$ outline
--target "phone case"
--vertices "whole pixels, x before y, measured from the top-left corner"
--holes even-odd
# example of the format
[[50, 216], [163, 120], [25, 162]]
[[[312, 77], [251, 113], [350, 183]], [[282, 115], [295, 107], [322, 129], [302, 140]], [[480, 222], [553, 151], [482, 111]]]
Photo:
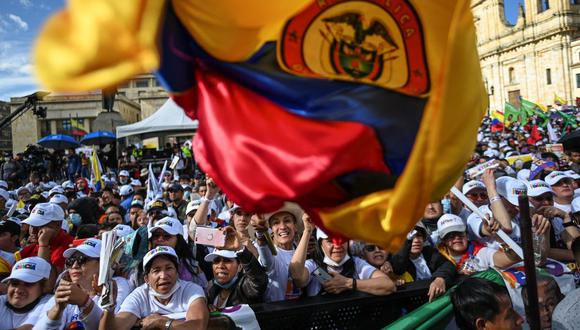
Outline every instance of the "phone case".
[[330, 274], [323, 269], [319, 267], [313, 271], [313, 275], [322, 283], [327, 281], [331, 279], [332, 277]]
[[212, 246], [216, 246], [220, 247], [225, 245], [225, 241], [226, 237], [224, 232], [216, 228], [206, 227], [197, 227], [195, 235], [195, 243], [205, 245]]

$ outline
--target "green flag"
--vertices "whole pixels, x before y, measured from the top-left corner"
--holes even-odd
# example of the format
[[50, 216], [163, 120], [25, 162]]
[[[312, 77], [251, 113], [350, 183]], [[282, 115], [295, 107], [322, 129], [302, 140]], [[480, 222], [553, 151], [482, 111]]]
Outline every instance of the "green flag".
[[521, 102], [521, 106], [520, 109], [524, 111], [525, 111], [529, 118], [530, 117], [534, 115], [543, 120], [541, 122], [537, 124], [542, 127], [546, 127], [549, 121], [549, 115], [541, 109], [541, 107], [535, 103], [525, 99], [522, 97], [520, 97]]
[[[400, 330], [445, 329], [448, 323], [452, 320], [453, 314], [453, 309], [449, 295], [452, 289], [449, 289], [446, 293], [430, 303], [426, 303], [412, 312], [406, 315], [384, 328], [383, 330]], [[496, 283], [502, 286], [505, 286], [502, 276], [492, 268], [474, 275], [472, 277], [482, 278]]]
[[526, 112], [518, 109], [510, 103], [506, 102], [504, 108], [504, 120], [506, 124], [507, 125], [508, 125], [514, 122], [518, 122], [521, 124], [525, 125], [527, 122], [528, 116]]
[[575, 129], [578, 127], [577, 121], [575, 117], [571, 115], [566, 114], [559, 110], [556, 110], [559, 115], [564, 119], [564, 129], [565, 129], [569, 126]]

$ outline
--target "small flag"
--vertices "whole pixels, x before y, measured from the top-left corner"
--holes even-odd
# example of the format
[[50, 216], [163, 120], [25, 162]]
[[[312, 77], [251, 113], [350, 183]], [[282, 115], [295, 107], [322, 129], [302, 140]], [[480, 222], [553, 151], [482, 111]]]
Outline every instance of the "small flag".
[[96, 150], [93, 150], [90, 160], [91, 162], [92, 175], [91, 176], [91, 181], [93, 184], [95, 192], [97, 192], [101, 190], [105, 187], [105, 184], [101, 177], [102, 169], [102, 167], [97, 154]]

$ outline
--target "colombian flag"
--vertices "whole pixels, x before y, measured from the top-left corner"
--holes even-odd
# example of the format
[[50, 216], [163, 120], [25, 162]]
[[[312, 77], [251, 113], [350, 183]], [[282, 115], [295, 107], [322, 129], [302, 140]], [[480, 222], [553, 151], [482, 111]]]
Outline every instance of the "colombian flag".
[[67, 9], [50, 19], [38, 38], [35, 50], [37, 74], [48, 88], [59, 90], [90, 90], [116, 85], [138, 73], [156, 70], [157, 78], [189, 116], [200, 121], [193, 145], [196, 159], [204, 171], [211, 175], [230, 198], [249, 210], [265, 212], [275, 210], [286, 200], [297, 201], [330, 231], [397, 249], [422, 213], [427, 202], [440, 198], [460, 175], [474, 148], [476, 132], [487, 105], [476, 48], [473, 20], [469, 0], [361, 0], [295, 1], [233, 0], [212, 1], [110, 0], [92, 1], [70, 0]]

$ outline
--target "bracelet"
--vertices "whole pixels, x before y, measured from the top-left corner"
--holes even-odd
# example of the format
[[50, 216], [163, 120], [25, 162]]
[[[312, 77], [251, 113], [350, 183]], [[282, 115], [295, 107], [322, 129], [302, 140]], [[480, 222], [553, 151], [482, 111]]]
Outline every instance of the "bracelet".
[[165, 325], [164, 329], [167, 330], [169, 330], [174, 320], [175, 319], [169, 319], [165, 324]]
[[569, 222], [563, 223], [563, 226], [564, 228], [569, 227], [573, 227], [577, 225], [573, 222], [571, 221]]
[[497, 196], [493, 196], [495, 197], [490, 198], [490, 204], [496, 202], [501, 201], [501, 197]]
[[356, 291], [357, 289], [357, 282], [355, 278], [353, 278], [352, 289], [352, 291]]

